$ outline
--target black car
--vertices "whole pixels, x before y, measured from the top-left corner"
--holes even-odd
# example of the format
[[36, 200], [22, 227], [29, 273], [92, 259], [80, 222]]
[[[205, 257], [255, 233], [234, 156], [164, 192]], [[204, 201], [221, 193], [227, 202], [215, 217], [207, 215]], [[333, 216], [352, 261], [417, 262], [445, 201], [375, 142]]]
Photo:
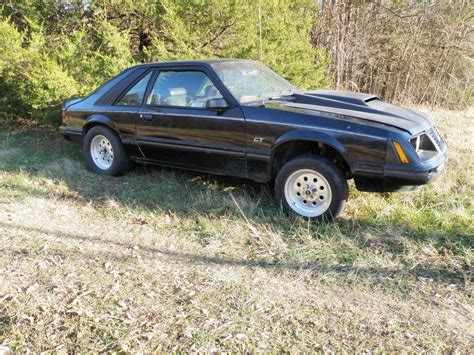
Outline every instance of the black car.
[[65, 100], [63, 110], [63, 124], [59, 129], [67, 139], [82, 142], [86, 161], [90, 169], [100, 174], [119, 175], [131, 167], [132, 161], [162, 165], [247, 178], [262, 182], [274, 181], [276, 200], [285, 210], [310, 219], [331, 219], [338, 215], [348, 197], [347, 180], [353, 178], [357, 189], [364, 191], [383, 192], [410, 190], [433, 180], [439, 176], [447, 159], [447, 147], [429, 117], [423, 113], [389, 104], [370, 94], [321, 90], [305, 92], [297, 90], [294, 86], [257, 61], [228, 59], [222, 60], [188, 61], [153, 63], [131, 67], [112, 79], [87, 97]]

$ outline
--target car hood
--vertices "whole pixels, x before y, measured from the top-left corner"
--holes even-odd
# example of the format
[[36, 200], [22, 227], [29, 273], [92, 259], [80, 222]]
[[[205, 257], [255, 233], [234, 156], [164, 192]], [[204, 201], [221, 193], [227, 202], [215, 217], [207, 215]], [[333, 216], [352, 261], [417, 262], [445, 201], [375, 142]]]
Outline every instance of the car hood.
[[310, 114], [330, 114], [333, 116], [344, 118], [356, 118], [364, 121], [387, 125], [407, 131], [413, 135], [429, 130], [432, 126], [432, 121], [427, 115], [421, 112], [393, 105], [380, 100], [376, 95], [347, 92], [327, 90], [318, 90], [302, 93], [294, 93], [294, 99], [290, 101], [284, 100], [273, 100], [267, 103], [266, 107], [274, 109], [294, 111]]

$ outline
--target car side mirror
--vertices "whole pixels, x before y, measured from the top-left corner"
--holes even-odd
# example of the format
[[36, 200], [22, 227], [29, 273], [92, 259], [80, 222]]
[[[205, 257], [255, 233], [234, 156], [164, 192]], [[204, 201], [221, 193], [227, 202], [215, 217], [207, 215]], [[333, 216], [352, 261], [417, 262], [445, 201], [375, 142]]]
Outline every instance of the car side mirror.
[[206, 101], [206, 108], [211, 109], [218, 109], [223, 110], [229, 107], [228, 103], [227, 102], [224, 98], [211, 98]]

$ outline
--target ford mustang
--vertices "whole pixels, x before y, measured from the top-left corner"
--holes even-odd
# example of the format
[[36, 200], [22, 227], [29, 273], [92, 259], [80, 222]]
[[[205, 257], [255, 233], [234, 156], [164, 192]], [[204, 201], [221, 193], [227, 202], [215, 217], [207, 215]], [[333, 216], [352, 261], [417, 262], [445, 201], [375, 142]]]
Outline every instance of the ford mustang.
[[427, 114], [385, 103], [375, 95], [325, 90], [301, 91], [258, 61], [227, 59], [152, 63], [134, 66], [122, 72], [86, 97], [64, 100], [61, 131], [65, 138], [82, 144], [87, 167], [98, 174], [119, 175], [130, 169], [132, 162], [154, 164], [246, 178], [261, 182], [274, 182], [275, 200], [286, 212], [296, 214], [312, 220], [330, 220], [340, 213], [348, 197], [348, 180], [353, 178], [358, 191], [387, 192], [412, 190], [437, 178], [443, 169], [447, 158], [447, 146]]

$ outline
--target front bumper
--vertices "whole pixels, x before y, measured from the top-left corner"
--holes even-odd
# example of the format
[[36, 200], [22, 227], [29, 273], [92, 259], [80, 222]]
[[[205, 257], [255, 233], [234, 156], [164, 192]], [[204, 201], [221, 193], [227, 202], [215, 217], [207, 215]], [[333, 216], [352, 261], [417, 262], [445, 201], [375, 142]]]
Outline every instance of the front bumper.
[[383, 183], [384, 192], [408, 191], [416, 189], [424, 185], [432, 182], [439, 178], [447, 163], [447, 156], [444, 156], [443, 161], [427, 170], [417, 171], [389, 170], [385, 172], [384, 182]]
[[446, 149], [443, 153], [439, 153], [436, 157], [426, 162], [422, 162], [415, 166], [410, 165], [392, 164], [385, 165], [383, 176], [354, 176], [357, 189], [361, 191], [380, 192], [395, 192], [416, 190], [422, 186], [432, 182], [439, 178], [447, 164], [448, 156]]

